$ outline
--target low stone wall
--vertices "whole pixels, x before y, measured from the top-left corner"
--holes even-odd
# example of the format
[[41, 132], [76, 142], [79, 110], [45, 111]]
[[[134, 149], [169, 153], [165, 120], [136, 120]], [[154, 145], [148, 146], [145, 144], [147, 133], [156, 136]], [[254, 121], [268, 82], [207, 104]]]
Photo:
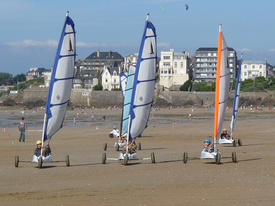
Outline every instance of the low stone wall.
[[[156, 92], [154, 99], [154, 107], [161, 106], [159, 107], [170, 106], [187, 106], [185, 107], [194, 106], [213, 106], [215, 99], [215, 92], [194, 92], [172, 91], [168, 92], [162, 91], [164, 92]], [[72, 90], [70, 100], [73, 105], [80, 106], [84, 106], [107, 107], [116, 105], [120, 107], [123, 105], [123, 101], [122, 96], [120, 91], [100, 91], [78, 90]], [[270, 92], [241, 92], [240, 97], [240, 105], [246, 106], [251, 105], [258, 105], [273, 106], [275, 103], [275, 95], [274, 90]], [[23, 99], [24, 103], [46, 102], [48, 90], [48, 88], [38, 88], [29, 88], [24, 90]], [[229, 107], [233, 107], [234, 91], [232, 91], [229, 98], [228, 105]]]

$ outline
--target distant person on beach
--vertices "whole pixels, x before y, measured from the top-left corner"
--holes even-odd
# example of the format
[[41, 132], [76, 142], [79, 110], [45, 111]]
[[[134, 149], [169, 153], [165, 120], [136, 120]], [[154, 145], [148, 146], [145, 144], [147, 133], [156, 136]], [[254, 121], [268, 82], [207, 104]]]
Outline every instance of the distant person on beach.
[[91, 119], [92, 125], [94, 122], [94, 116], [92, 114]]
[[76, 126], [76, 119], [74, 115], [73, 120], [73, 125]]
[[226, 129], [223, 129], [223, 132], [221, 134], [221, 139], [230, 139], [230, 135], [228, 134]]
[[211, 143], [211, 140], [209, 139], [205, 139], [204, 142], [204, 152], [213, 152], [214, 150], [214, 146], [213, 145], [215, 144]]
[[24, 117], [22, 117], [21, 120], [18, 125], [18, 128], [20, 132], [20, 135], [19, 142], [23, 141], [21, 142], [25, 142], [25, 132], [27, 129], [27, 124], [25, 122]]
[[106, 119], [105, 115], [103, 115], [103, 123], [105, 126], [105, 121]]

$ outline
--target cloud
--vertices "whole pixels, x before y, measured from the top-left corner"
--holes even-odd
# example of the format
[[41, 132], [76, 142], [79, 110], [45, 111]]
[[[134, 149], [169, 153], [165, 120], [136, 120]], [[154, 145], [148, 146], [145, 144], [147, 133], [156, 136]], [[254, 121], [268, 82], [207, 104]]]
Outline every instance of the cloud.
[[239, 51], [244, 52], [250, 52], [251, 50], [247, 48], [243, 48]]
[[161, 42], [156, 45], [159, 47], [171, 48], [171, 44], [169, 43], [163, 42]]
[[267, 51], [274, 52], [275, 52], [275, 49], [270, 49]]
[[44, 42], [40, 41], [30, 40], [24, 40], [20, 42], [5, 42], [2, 44], [8, 45], [14, 47], [40, 47], [44, 46], [51, 47], [57, 47], [58, 43], [58, 41], [54, 40], [49, 40]]

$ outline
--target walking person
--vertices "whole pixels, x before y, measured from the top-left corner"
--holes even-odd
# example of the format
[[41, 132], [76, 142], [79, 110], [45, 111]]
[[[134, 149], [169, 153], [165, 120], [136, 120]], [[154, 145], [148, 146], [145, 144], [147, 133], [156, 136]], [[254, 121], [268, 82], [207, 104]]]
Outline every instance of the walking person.
[[106, 119], [105, 115], [103, 115], [103, 123], [105, 126], [105, 121]]
[[18, 125], [18, 128], [20, 132], [20, 135], [19, 142], [23, 141], [21, 142], [25, 142], [25, 132], [27, 129], [27, 124], [25, 122], [24, 117], [22, 117], [21, 120]]

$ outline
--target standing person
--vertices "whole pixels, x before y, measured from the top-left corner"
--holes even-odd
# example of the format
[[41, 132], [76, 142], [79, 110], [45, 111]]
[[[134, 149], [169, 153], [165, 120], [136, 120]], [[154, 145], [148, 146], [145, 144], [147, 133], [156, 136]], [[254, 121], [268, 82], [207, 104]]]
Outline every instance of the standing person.
[[91, 119], [92, 125], [94, 122], [94, 116], [92, 114]]
[[105, 115], [103, 115], [103, 123], [105, 126], [105, 121], [106, 119]]
[[76, 126], [76, 119], [74, 115], [73, 120], [73, 125]]
[[22, 117], [21, 120], [18, 125], [18, 128], [20, 132], [20, 135], [19, 142], [23, 141], [21, 142], [25, 142], [25, 132], [27, 129], [27, 125], [24, 120], [24, 117]]

